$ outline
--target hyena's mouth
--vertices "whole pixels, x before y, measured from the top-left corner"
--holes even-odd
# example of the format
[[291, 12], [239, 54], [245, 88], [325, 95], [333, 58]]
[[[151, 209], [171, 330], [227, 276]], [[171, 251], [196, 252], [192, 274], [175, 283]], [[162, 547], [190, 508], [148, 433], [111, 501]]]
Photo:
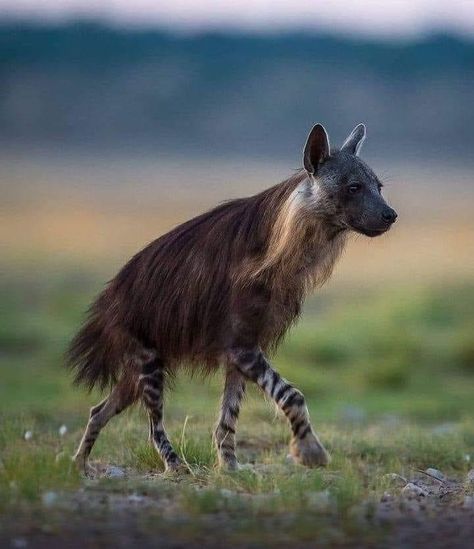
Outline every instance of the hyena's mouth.
[[354, 228], [355, 231], [369, 237], [374, 237], [382, 235], [390, 229], [390, 226], [388, 226], [378, 229], [370, 229], [355, 227]]

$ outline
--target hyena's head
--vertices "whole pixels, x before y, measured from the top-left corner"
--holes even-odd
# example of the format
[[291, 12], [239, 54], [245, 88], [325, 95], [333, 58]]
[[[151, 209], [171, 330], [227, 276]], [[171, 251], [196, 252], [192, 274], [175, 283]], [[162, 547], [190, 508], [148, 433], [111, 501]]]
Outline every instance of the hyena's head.
[[304, 167], [314, 185], [314, 192], [320, 213], [326, 217], [327, 222], [341, 229], [349, 229], [371, 237], [379, 235], [387, 231], [397, 218], [396, 212], [386, 203], [381, 194], [382, 184], [372, 170], [360, 159], [358, 155], [366, 133], [364, 124], [360, 124], [353, 130], [340, 149], [331, 151], [328, 136], [322, 125], [318, 124], [313, 127], [308, 137], [303, 155]]

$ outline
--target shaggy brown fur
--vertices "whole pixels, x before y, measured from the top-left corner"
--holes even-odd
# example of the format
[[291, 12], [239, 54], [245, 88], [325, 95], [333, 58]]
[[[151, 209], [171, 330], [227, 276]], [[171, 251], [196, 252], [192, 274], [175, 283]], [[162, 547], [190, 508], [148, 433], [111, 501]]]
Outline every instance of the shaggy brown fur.
[[[91, 410], [90, 420], [76, 457], [81, 467], [86, 467], [87, 458], [98, 435], [109, 419], [141, 397], [150, 417], [150, 438], [169, 469], [177, 469], [181, 462], [169, 443], [163, 425], [163, 390], [166, 377], [184, 364], [193, 371], [211, 372], [223, 363], [227, 369], [220, 419], [215, 434], [221, 464], [236, 468], [234, 433], [246, 381], [256, 382], [288, 417], [293, 432], [292, 453], [297, 461], [306, 465], [325, 464], [329, 458], [312, 429], [303, 396], [271, 368], [264, 355], [275, 347], [301, 312], [302, 303], [307, 292], [326, 281], [343, 247], [349, 228], [373, 235], [386, 231], [396, 215], [380, 198], [380, 184], [368, 167], [355, 157], [365, 134], [364, 126], [357, 126], [341, 150], [330, 155], [326, 131], [318, 124], [310, 133], [304, 155], [305, 169], [283, 182], [254, 196], [228, 202], [181, 225], [154, 241], [132, 258], [109, 284], [91, 307], [88, 320], [72, 342], [69, 354], [69, 364], [76, 372], [76, 382], [83, 382], [90, 388], [111, 386], [110, 396]], [[363, 185], [368, 188], [356, 198], [352, 196]]]
[[306, 178], [306, 172], [300, 172], [289, 179], [252, 197], [230, 201], [181, 225], [154, 241], [132, 258], [109, 284], [93, 305], [87, 322], [71, 344], [70, 363], [77, 367], [76, 380], [89, 386], [114, 384], [132, 366], [126, 361], [140, 348], [156, 349], [161, 359], [166, 359], [165, 370], [171, 370], [183, 364], [193, 367], [212, 369], [217, 367], [223, 351], [234, 344], [248, 344], [268, 351], [277, 344], [300, 312], [303, 299], [308, 290], [327, 279], [344, 241], [343, 234], [326, 228], [310, 209], [296, 207], [291, 211], [295, 190]]

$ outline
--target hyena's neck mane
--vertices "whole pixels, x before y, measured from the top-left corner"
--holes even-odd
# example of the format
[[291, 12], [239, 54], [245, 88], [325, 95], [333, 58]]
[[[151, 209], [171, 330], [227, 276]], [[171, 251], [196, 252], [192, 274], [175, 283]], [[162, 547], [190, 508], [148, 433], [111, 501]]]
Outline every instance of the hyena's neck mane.
[[292, 177], [252, 198], [256, 201], [260, 223], [261, 253], [253, 256], [239, 275], [249, 282], [256, 279], [265, 280], [275, 288], [291, 288], [301, 294], [301, 298], [309, 291], [325, 283], [331, 274], [335, 263], [343, 250], [346, 239], [346, 231], [339, 230], [328, 222], [326, 205], [316, 185], [308, 179], [306, 173], [303, 169]]
[[304, 173], [299, 172], [289, 179], [257, 195], [229, 202], [184, 223], [154, 241], [130, 259], [92, 305], [89, 318], [70, 349], [71, 363], [79, 368], [76, 379], [87, 381], [91, 387], [98, 381], [104, 386], [121, 375], [121, 358], [133, 352], [138, 341], [145, 348], [157, 350], [166, 361], [168, 370], [181, 363], [198, 365], [208, 371], [217, 367], [223, 350], [229, 343], [229, 339], [250, 341], [264, 350], [274, 348], [300, 313], [303, 300], [307, 292], [327, 279], [344, 244], [344, 233], [337, 233], [319, 212], [321, 198]]

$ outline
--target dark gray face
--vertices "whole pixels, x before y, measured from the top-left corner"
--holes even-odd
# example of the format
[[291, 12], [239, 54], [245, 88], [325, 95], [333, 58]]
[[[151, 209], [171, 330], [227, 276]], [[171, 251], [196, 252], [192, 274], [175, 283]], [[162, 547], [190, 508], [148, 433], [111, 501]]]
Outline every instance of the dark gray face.
[[317, 124], [310, 133], [304, 151], [303, 161], [305, 169], [318, 187], [330, 223], [339, 228], [350, 229], [371, 237], [380, 235], [387, 231], [397, 218], [396, 212], [386, 203], [381, 194], [382, 185], [376, 175], [357, 155], [365, 138], [365, 126], [361, 123], [355, 128], [346, 140], [340, 150], [331, 153], [327, 133], [321, 125]]
[[335, 208], [331, 214], [331, 222], [336, 226], [343, 228], [348, 228], [371, 237], [379, 235], [387, 231], [396, 219], [397, 214], [386, 202], [382, 196], [382, 185], [372, 170], [361, 160], [356, 156], [342, 150], [333, 154], [322, 164], [318, 173], [318, 182], [328, 201], [332, 203]]

